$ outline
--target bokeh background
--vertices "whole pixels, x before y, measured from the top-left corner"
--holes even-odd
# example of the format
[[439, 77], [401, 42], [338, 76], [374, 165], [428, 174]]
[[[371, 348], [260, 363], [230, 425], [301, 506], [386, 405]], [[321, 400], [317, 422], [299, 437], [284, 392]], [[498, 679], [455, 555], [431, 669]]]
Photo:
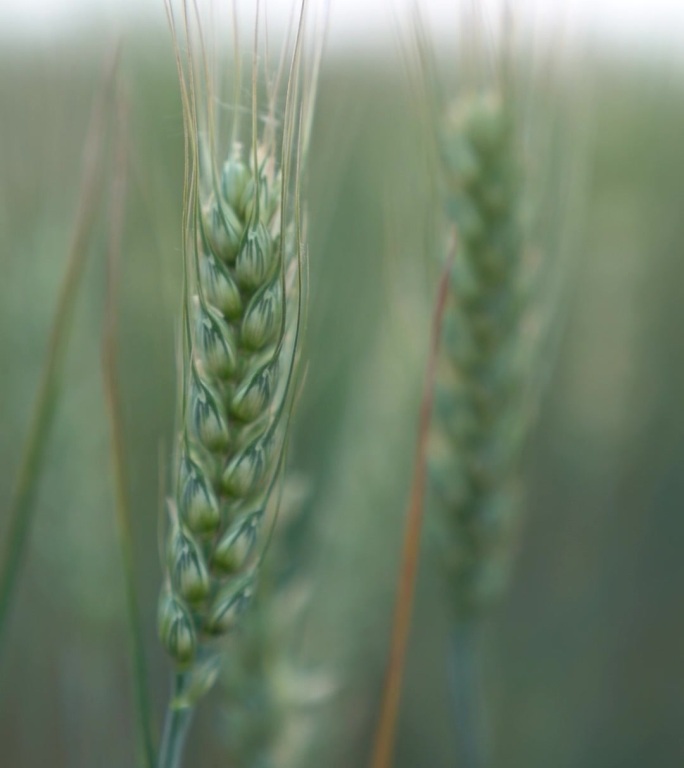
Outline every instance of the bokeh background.
[[[682, 18], [673, 14], [660, 42], [627, 23], [621, 40], [621, 17], [615, 5], [610, 36], [595, 37], [572, 70], [590, 128], [589, 179], [582, 191], [582, 218], [575, 226], [567, 323], [525, 461], [525, 524], [509, 595], [486, 622], [483, 640], [495, 768], [670, 768], [684, 764], [684, 616], [679, 598], [684, 582], [684, 408], [684, 301], [684, 64], [666, 41]], [[364, 35], [334, 45], [325, 61], [310, 168], [312, 301], [307, 343], [308, 374], [297, 412], [290, 464], [306, 478], [309, 495], [300, 567], [316, 588], [298, 656], [315, 669], [327, 669], [339, 682], [339, 694], [320, 713], [317, 732], [325, 735], [310, 764], [321, 768], [365, 765], [382, 682], [425, 351], [428, 306], [421, 281], [430, 281], [421, 250], [426, 182], [417, 140], [420, 124], [397, 47]], [[123, 593], [100, 366], [107, 205], [101, 212], [69, 349], [66, 379], [39, 493], [35, 524], [0, 663], [0, 766], [12, 768], [134, 765], [135, 736]], [[82, 146], [104, 52], [113, 36], [109, 17], [59, 28], [6, 25], [0, 50], [0, 510], [9, 502], [35, 395], [77, 205]], [[172, 443], [175, 396], [174, 338], [179, 290], [183, 151], [181, 109], [170, 35], [156, 12], [125, 27], [121, 73], [130, 97], [133, 160], [127, 209], [120, 319], [124, 425], [135, 526], [135, 557], [155, 711], [160, 719], [167, 692], [168, 663], [156, 640], [156, 600], [161, 577], [157, 541], [160, 458]], [[447, 600], [426, 548], [421, 571], [396, 754], [398, 768], [452, 767], [456, 753], [445, 680]], [[220, 686], [201, 707], [189, 749], [188, 765], [226, 766]]]

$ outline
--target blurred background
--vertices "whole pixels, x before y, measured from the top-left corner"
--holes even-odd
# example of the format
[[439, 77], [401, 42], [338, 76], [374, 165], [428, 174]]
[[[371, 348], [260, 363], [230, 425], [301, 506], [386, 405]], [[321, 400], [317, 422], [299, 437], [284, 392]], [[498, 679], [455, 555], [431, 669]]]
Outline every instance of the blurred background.
[[[681, 56], [684, 10], [679, 2], [568, 2], [575, 51], [572, 73], [592, 136], [581, 222], [575, 224], [571, 301], [559, 352], [525, 461], [525, 523], [510, 593], [485, 624], [485, 669], [493, 737], [493, 765], [509, 768], [668, 768], [684, 764], [684, 614], [678, 601], [684, 580], [684, 409], [684, 301], [684, 63]], [[315, 728], [325, 736], [310, 765], [339, 768], [365, 764], [382, 684], [429, 319], [421, 245], [426, 178], [418, 149], [420, 125], [396, 37], [397, 10], [379, 0], [343, 1], [332, 12], [330, 49], [324, 63], [310, 169], [312, 301], [307, 343], [308, 375], [297, 413], [290, 462], [310, 488], [301, 569], [316, 586], [298, 657], [340, 680], [339, 693]], [[127, 209], [120, 317], [121, 375], [130, 488], [135, 518], [135, 556], [155, 711], [160, 719], [167, 693], [168, 663], [156, 640], [156, 602], [161, 576], [157, 542], [160, 458], [173, 442], [175, 395], [174, 337], [179, 294], [183, 148], [181, 111], [174, 57], [161, 1], [96, 3], [85, 0], [3, 0], [0, 17], [0, 510], [9, 503], [42, 365], [75, 217], [84, 137], [105, 51], [119, 32], [125, 37], [121, 72], [131, 101], [132, 168]], [[134, 765], [135, 737], [124, 603], [100, 366], [107, 206], [100, 215], [69, 348], [66, 378], [38, 497], [35, 523], [0, 662], [0, 766], [12, 768]], [[427, 551], [422, 563], [396, 753], [398, 768], [452, 767], [456, 755], [444, 673], [447, 625], [445, 597]], [[219, 687], [201, 707], [189, 748], [188, 765], [225, 766]], [[535, 15], [521, 15], [542, 40], [563, 16], [556, 0], [538, 1]], [[451, 3], [425, 3], [436, 19]], [[405, 222], [388, 237], [388, 220]]]

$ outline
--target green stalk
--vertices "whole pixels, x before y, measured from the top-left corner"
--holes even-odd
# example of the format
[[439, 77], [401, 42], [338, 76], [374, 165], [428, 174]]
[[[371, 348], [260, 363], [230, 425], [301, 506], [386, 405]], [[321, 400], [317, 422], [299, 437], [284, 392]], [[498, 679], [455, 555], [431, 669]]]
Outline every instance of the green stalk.
[[180, 768], [190, 723], [194, 712], [194, 707], [179, 707], [175, 704], [182, 696], [184, 688], [184, 675], [179, 673], [174, 676], [173, 692], [168, 705], [157, 768]]
[[127, 118], [127, 106], [120, 96], [117, 113], [115, 168], [110, 205], [110, 230], [106, 270], [106, 291], [102, 348], [102, 372], [111, 436], [111, 454], [116, 502], [116, 515], [125, 584], [126, 602], [133, 660], [135, 692], [141, 747], [145, 768], [153, 768], [155, 760], [150, 701], [147, 685], [147, 674], [142, 627], [140, 623], [134, 564], [132, 522], [125, 458], [125, 441], [117, 377], [117, 290], [119, 282], [117, 270], [121, 255], [121, 241], [124, 225], [128, 165]]
[[457, 619], [451, 637], [449, 678], [454, 727], [458, 742], [458, 756], [457, 765], [461, 768], [485, 768], [489, 764], [487, 744], [486, 714], [481, 683], [479, 656], [479, 628], [477, 619]]
[[7, 538], [6, 554], [0, 566], [0, 647], [4, 638], [12, 600], [24, 558], [28, 537], [35, 511], [35, 500], [58, 401], [67, 346], [71, 331], [75, 305], [85, 266], [102, 192], [103, 150], [106, 134], [106, 108], [118, 61], [118, 50], [108, 57], [102, 85], [92, 109], [83, 155], [83, 170], [79, 203], [74, 227], [67, 268], [60, 291], [51, 330], [46, 359], [10, 505], [6, 513], [9, 523]]

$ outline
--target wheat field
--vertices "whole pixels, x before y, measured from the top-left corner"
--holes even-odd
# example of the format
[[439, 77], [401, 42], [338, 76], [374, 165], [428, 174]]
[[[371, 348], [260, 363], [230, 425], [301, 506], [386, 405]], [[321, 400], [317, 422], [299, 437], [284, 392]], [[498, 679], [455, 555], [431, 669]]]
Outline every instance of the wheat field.
[[[481, 621], [480, 644], [489, 731], [488, 766], [512, 768], [667, 768], [683, 763], [684, 620], [678, 600], [684, 569], [679, 543], [684, 533], [684, 343], [684, 216], [684, 72], [676, 61], [616, 51], [579, 61], [573, 75], [588, 121], [587, 177], [574, 227], [563, 324], [520, 463], [524, 500], [507, 591]], [[230, 661], [198, 706], [185, 752], [188, 766], [357, 768], [368, 763], [381, 698], [427, 348], [434, 272], [424, 258], [431, 178], [422, 153], [422, 125], [399, 50], [323, 56], [307, 167], [308, 305], [301, 371], [287, 442], [287, 471], [282, 518], [264, 561], [264, 590], [272, 589], [265, 631], [260, 612], [228, 649]], [[127, 585], [121, 563], [101, 352], [114, 167], [107, 166], [78, 298], [20, 574], [0, 647], [0, 765], [15, 768], [141, 765], [127, 614]], [[145, 651], [153, 736], [158, 740], [169, 692], [170, 662], [157, 637], [157, 603], [166, 565], [158, 532], [177, 433], [177, 335], [181, 291], [184, 154], [182, 106], [171, 35], [165, 27], [126, 35], [117, 72], [128, 102], [129, 161], [118, 295], [118, 377], [140, 636]], [[10, 504], [31, 419], [72, 239], [91, 106], [101, 88], [103, 56], [112, 38], [91, 33], [64, 43], [0, 47], [0, 557], [6, 557]], [[450, 768], [462, 751], [450, 707], [445, 661], [451, 620], [439, 561], [430, 545], [440, 515], [428, 504], [394, 756], [396, 768]], [[265, 739], [277, 747], [265, 758]]]

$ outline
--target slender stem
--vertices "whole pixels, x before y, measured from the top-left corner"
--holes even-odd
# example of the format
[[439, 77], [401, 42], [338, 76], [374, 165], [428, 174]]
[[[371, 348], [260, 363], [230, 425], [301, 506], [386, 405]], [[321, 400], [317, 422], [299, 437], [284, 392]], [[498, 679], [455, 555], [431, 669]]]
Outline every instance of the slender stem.
[[173, 694], [168, 705], [157, 768], [180, 768], [189, 727], [194, 711], [194, 707], [177, 708], [175, 704], [177, 698], [181, 695], [184, 685], [183, 674], [176, 674], [174, 679]]
[[372, 768], [389, 768], [391, 763], [396, 725], [401, 695], [401, 689], [407, 649], [418, 565], [423, 514], [423, 500], [426, 482], [426, 450], [434, 396], [434, 380], [436, 371], [437, 355], [447, 297], [452, 258], [450, 257], [445, 266], [441, 277], [433, 314], [429, 357], [426, 369], [421, 407], [413, 477], [404, 535], [404, 542], [395, 607], [390, 653], [386, 675], [379, 721], [376, 732], [371, 763]]
[[48, 349], [27, 438], [23, 450], [16, 483], [6, 516], [9, 520], [6, 554], [0, 567], [0, 643], [4, 636], [12, 599], [24, 556], [35, 508], [35, 498], [58, 400], [62, 372], [78, 291], [82, 278], [102, 191], [103, 149], [106, 136], [106, 108], [118, 61], [118, 49], [107, 58], [103, 81], [93, 107], [83, 153], [83, 167], [78, 208], [75, 221], [67, 268], [61, 287], [50, 335]]
[[110, 204], [110, 228], [106, 269], [106, 289], [102, 346], [102, 373], [110, 430], [111, 455], [116, 503], [116, 517], [124, 575], [126, 602], [133, 660], [136, 701], [141, 748], [145, 768], [153, 768], [155, 761], [150, 700], [147, 684], [147, 672], [144, 648], [144, 635], [140, 619], [134, 566], [132, 517], [128, 486], [121, 400], [118, 384], [117, 324], [118, 316], [118, 268], [121, 256], [121, 243], [124, 225], [129, 153], [127, 128], [128, 114], [127, 104], [120, 93], [117, 112], [115, 165]]
[[449, 658], [449, 679], [455, 731], [458, 739], [459, 754], [457, 763], [460, 768], [483, 768], [488, 764], [487, 747], [487, 732], [478, 654], [479, 627], [476, 619], [456, 621], [452, 634]]

